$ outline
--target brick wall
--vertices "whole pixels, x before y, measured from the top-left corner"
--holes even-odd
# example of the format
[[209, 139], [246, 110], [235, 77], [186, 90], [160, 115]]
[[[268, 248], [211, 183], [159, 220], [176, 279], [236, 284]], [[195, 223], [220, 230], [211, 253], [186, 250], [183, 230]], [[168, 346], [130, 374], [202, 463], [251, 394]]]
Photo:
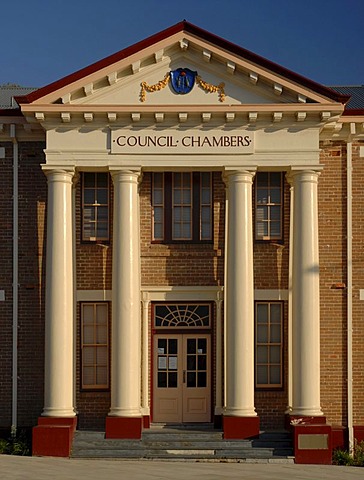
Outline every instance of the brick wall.
[[[41, 142], [21, 142], [19, 146], [19, 190], [18, 194], [19, 208], [19, 258], [18, 347], [18, 426], [29, 426], [34, 424], [43, 407], [44, 323], [44, 275], [45, 231], [46, 180], [39, 165], [44, 162], [43, 149], [45, 145]], [[1, 365], [0, 388], [1, 394], [0, 427], [9, 427], [11, 423], [12, 389], [12, 328], [13, 318], [12, 291], [13, 275], [12, 270], [13, 226], [13, 150], [11, 144], [6, 144], [6, 158], [1, 160], [0, 216], [1, 220], [0, 238], [1, 244], [0, 288], [5, 290], [5, 301], [1, 305], [0, 325], [1, 329], [1, 346], [0, 353]]]
[[320, 273], [321, 331], [321, 402], [323, 410], [329, 422], [335, 425], [342, 425], [346, 423], [346, 379], [345, 375], [346, 353], [346, 290], [336, 289], [335, 284], [346, 283], [346, 171], [345, 165], [346, 161], [345, 145], [338, 142], [324, 143], [320, 162], [324, 164], [324, 169], [319, 178], [319, 209]]
[[18, 417], [19, 425], [34, 425], [43, 408], [44, 354], [44, 318], [45, 274], [46, 224], [45, 220], [47, 191], [46, 178], [41, 169], [40, 164], [45, 163], [43, 151], [45, 145], [41, 142], [24, 142], [19, 145], [19, 319], [18, 342]]
[[[346, 283], [346, 144], [338, 142], [327, 142], [322, 145], [321, 162], [325, 167], [319, 178], [319, 211], [321, 326], [321, 388], [322, 408], [330, 423], [341, 425], [346, 424], [346, 326], [347, 291], [334, 286]], [[44, 300], [46, 180], [39, 165], [44, 162], [43, 143], [21, 143], [19, 153], [19, 269], [19, 424], [33, 425], [43, 406], [44, 327]], [[143, 286], [197, 285], [206, 286], [220, 286], [224, 284], [224, 253], [225, 187], [220, 174], [216, 171], [213, 175], [214, 183], [214, 240], [212, 244], [198, 245], [179, 244], [169, 245], [151, 243], [151, 173], [145, 173], [140, 188], [141, 226], [141, 262]], [[12, 283], [12, 190], [12, 144], [1, 144], [6, 148], [6, 158], [1, 160], [1, 223], [2, 267], [0, 271], [0, 288], [5, 290], [5, 302], [1, 303], [2, 313], [0, 323], [2, 332], [0, 358], [2, 362], [0, 426], [9, 426], [11, 421]], [[362, 267], [364, 226], [362, 211], [364, 193], [361, 183], [364, 173], [363, 159], [359, 159], [359, 144], [355, 144], [353, 151], [353, 260], [354, 288], [353, 294], [354, 384], [354, 424], [364, 424], [363, 406], [364, 402], [364, 344], [362, 340], [361, 327], [364, 307], [359, 298], [359, 290], [364, 287], [364, 272]], [[254, 272], [256, 289], [288, 289], [289, 221], [289, 186], [286, 181], [284, 193], [284, 240], [280, 243], [254, 243]], [[111, 290], [112, 244], [83, 244], [80, 240], [80, 183], [76, 186], [77, 290]], [[285, 332], [284, 355], [284, 388], [280, 391], [256, 391], [256, 408], [261, 420], [262, 428], [275, 428], [283, 426], [284, 414], [288, 402], [287, 387], [287, 306], [285, 303], [284, 328]], [[110, 405], [110, 392], [80, 392], [79, 376], [80, 372], [79, 351], [77, 347], [77, 403], [81, 428], [102, 428]], [[77, 310], [77, 346], [80, 345], [79, 304]]]
[[363, 187], [364, 169], [364, 158], [360, 156], [360, 146], [364, 148], [364, 141], [353, 144], [353, 157], [352, 161], [353, 171], [353, 393], [354, 391], [353, 400], [354, 425], [364, 425], [364, 344], [363, 334], [364, 314], [364, 301], [359, 299], [359, 290], [364, 288], [364, 191]]
[[13, 156], [13, 148], [11, 143], [0, 143], [0, 147], [5, 147], [5, 158], [0, 160], [1, 171], [0, 180], [0, 234], [1, 256], [0, 281], [0, 289], [5, 291], [5, 301], [0, 303], [1, 314], [0, 317], [0, 361], [1, 368], [0, 379], [0, 401], [1, 405], [0, 412], [0, 427], [8, 427], [11, 423], [12, 379], [12, 303], [13, 299], [12, 286], [12, 243], [13, 239], [12, 230], [13, 217], [12, 208], [12, 186], [13, 170], [12, 166]]
[[174, 244], [168, 245], [151, 243], [151, 227], [152, 223], [151, 212], [151, 173], [145, 173], [140, 191], [141, 225], [141, 279], [142, 285], [153, 286], [182, 285], [188, 286], [195, 285], [203, 286], [222, 285], [223, 281], [224, 263], [223, 259], [225, 195], [224, 187], [220, 173], [213, 173], [214, 191], [214, 242], [210, 244], [193, 245], [187, 244]]

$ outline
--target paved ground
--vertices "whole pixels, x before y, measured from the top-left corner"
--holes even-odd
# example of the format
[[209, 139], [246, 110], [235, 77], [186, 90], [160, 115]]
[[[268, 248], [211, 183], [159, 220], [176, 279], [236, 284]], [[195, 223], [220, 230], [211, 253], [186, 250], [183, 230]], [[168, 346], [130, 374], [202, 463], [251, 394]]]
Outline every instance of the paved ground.
[[262, 480], [282, 480], [305, 479], [315, 480], [330, 479], [351, 480], [364, 478], [364, 469], [356, 467], [318, 466], [283, 464], [214, 463], [145, 461], [111, 460], [93, 460], [23, 457], [0, 455], [0, 480], [12, 479], [57, 480], [115, 480], [129, 480], [160, 479], [185, 480], [189, 479], [210, 480], [234, 479], [245, 480], [257, 479]]

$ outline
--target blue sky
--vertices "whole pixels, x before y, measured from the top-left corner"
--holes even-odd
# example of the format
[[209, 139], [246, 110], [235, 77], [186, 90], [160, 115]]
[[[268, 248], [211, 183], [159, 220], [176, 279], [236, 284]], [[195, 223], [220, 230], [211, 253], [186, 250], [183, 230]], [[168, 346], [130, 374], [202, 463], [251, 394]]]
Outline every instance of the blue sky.
[[185, 19], [196, 25], [273, 61], [302, 75], [325, 85], [364, 85], [364, 0], [198, 0], [192, 1], [172, 0], [36, 0], [3, 1], [0, 8], [2, 47], [0, 51], [0, 84], [9, 83], [38, 87], [48, 84]]

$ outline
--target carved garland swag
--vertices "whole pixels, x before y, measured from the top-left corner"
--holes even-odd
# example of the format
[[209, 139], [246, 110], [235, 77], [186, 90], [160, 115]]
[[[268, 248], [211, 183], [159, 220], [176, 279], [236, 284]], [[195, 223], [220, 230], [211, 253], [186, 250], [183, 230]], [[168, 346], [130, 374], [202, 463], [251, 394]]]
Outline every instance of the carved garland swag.
[[[146, 99], [146, 94], [147, 92], [151, 93], [162, 90], [167, 86], [170, 79], [170, 73], [167, 73], [163, 79], [153, 85], [149, 85], [144, 80], [141, 84], [140, 101], [145, 103]], [[208, 93], [218, 93], [219, 101], [224, 103], [225, 99], [225, 93], [224, 89], [225, 85], [222, 81], [219, 85], [214, 85], [204, 81], [199, 75], [196, 75], [196, 82], [202, 89]]]

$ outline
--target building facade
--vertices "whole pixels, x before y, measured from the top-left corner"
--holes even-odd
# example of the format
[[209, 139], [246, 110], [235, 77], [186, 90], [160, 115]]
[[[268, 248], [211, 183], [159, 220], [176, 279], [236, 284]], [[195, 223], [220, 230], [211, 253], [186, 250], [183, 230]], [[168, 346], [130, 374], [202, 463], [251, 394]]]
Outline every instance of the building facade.
[[0, 110], [0, 157], [2, 164], [2, 185], [1, 354], [2, 358], [0, 427], [33, 426], [33, 452], [52, 455], [52, 441], [69, 451], [74, 429], [105, 429], [106, 438], [137, 438], [153, 423], [214, 423], [229, 438], [251, 438], [263, 430], [291, 428], [295, 437], [296, 457], [306, 462], [309, 454], [328, 459], [333, 448], [364, 438], [364, 344], [361, 334], [364, 292], [362, 229], [364, 133], [364, 101], [352, 107], [357, 92], [324, 87], [184, 21], [166, 30], [52, 84], [16, 98], [19, 107]]

